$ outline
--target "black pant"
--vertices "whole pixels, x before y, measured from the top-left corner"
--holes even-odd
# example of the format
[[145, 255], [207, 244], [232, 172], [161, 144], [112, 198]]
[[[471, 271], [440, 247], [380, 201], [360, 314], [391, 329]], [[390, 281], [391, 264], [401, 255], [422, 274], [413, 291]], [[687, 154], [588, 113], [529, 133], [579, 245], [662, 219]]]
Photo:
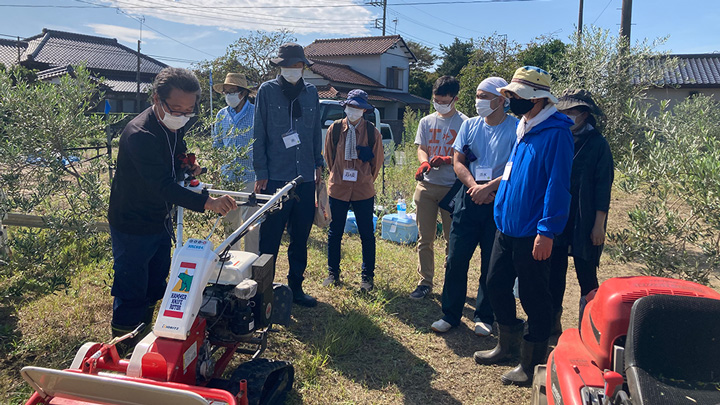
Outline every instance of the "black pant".
[[516, 325], [522, 321], [517, 318], [515, 300], [513, 293], [514, 279], [518, 278], [521, 304], [528, 317], [528, 334], [525, 339], [531, 342], [541, 342], [547, 340], [550, 334], [552, 318], [552, 300], [548, 286], [550, 270], [550, 260], [537, 261], [532, 257], [532, 253], [535, 237], [514, 238], [497, 231], [491, 257], [487, 285], [493, 310], [498, 324], [509, 326]]
[[495, 238], [496, 227], [493, 217], [493, 204], [476, 205], [467, 193], [467, 187], [463, 185], [456, 197], [450, 233], [445, 278], [442, 295], [442, 309], [444, 314], [443, 319], [452, 325], [457, 326], [460, 322], [467, 292], [467, 277], [470, 261], [479, 243], [481, 251], [481, 274], [478, 287], [474, 320], [492, 325], [494, 318], [486, 283], [493, 243]]
[[347, 217], [348, 209], [352, 205], [362, 246], [362, 277], [372, 280], [374, 276], [376, 243], [375, 238], [375, 229], [373, 225], [374, 196], [368, 199], [356, 201], [344, 201], [329, 197], [329, 202], [332, 218], [329, 228], [328, 237], [328, 268], [329, 272], [339, 276], [340, 271], [341, 249], [341, 243]]
[[[298, 185], [295, 190], [298, 200], [292, 198], [285, 202], [281, 210], [267, 216], [260, 229], [259, 249], [261, 254], [272, 254], [276, 261], [283, 233], [286, 227], [290, 238], [290, 243], [288, 247], [288, 256], [289, 268], [288, 281], [290, 285], [300, 285], [304, 279], [303, 275], [307, 265], [307, 243], [314, 219], [315, 201], [315, 184], [312, 180]], [[281, 181], [269, 180], [265, 192], [272, 195], [277, 189], [283, 187], [286, 183]]]
[[[550, 260], [551, 264], [549, 287], [552, 296], [553, 308], [554, 313], [558, 313], [562, 310], [562, 306], [566, 284], [566, 276], [568, 265], [568, 246], [558, 246], [553, 248], [552, 256]], [[597, 276], [597, 267], [595, 264], [598, 260], [587, 260], [577, 257], [573, 257], [578, 281], [581, 288], [581, 294], [583, 297], [599, 286]]]

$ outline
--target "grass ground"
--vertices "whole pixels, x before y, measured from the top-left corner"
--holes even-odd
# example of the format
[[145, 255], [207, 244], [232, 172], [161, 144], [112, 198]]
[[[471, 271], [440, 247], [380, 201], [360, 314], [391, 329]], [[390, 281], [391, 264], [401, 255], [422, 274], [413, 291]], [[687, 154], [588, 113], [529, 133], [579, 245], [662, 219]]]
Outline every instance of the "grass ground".
[[[305, 286], [307, 292], [318, 298], [320, 304], [315, 308], [293, 307], [292, 324], [271, 336], [265, 357], [294, 361], [297, 380], [288, 402], [292, 404], [418, 404], [427, 403], [450, 404], [518, 404], [530, 402], [530, 388], [504, 387], [498, 377], [515, 365], [477, 366], [472, 359], [472, 352], [494, 347], [495, 337], [480, 338], [473, 335], [472, 311], [479, 274], [479, 253], [472, 259], [463, 324], [444, 334], [436, 334], [429, 329], [430, 324], [441, 317], [439, 295], [443, 280], [443, 254], [436, 254], [436, 288], [429, 300], [413, 301], [407, 297], [417, 283], [416, 265], [417, 260], [414, 246], [405, 246], [377, 239], [376, 289], [369, 294], [358, 294], [361, 258], [360, 239], [352, 234], [343, 240], [342, 285], [325, 290], [320, 284], [325, 275], [326, 261], [326, 231], [314, 228], [311, 235]], [[0, 403], [18, 404], [29, 395], [30, 389], [20, 378], [19, 369], [27, 364], [61, 368], [69, 365], [76, 350], [85, 341], [109, 340], [111, 264], [109, 259], [84, 268], [75, 275], [68, 290], [26, 301], [0, 304]], [[565, 327], [576, 325], [579, 290], [573, 271], [569, 271], [563, 321]], [[615, 192], [609, 222], [611, 230], [616, 230], [626, 222], [626, 213], [637, 197]], [[602, 281], [611, 277], [639, 274], [639, 266], [618, 264], [605, 254], [602, 260], [599, 277]], [[287, 273], [286, 244], [282, 245], [277, 267], [276, 281], [283, 282]], [[435, 252], [444, 252], [445, 242], [441, 239], [435, 246]]]

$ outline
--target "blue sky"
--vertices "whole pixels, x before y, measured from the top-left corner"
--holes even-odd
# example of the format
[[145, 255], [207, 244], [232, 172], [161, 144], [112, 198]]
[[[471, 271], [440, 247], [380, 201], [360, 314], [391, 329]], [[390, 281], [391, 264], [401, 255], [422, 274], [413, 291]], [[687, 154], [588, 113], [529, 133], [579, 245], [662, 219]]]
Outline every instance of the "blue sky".
[[[0, 0], [0, 33], [3, 37], [14, 36], [26, 37], [40, 33], [43, 28], [114, 37], [127, 46], [135, 48], [140, 34], [138, 18], [144, 18], [142, 51], [174, 66], [189, 66], [191, 62], [221, 56], [228, 45], [251, 29], [272, 30], [285, 27], [294, 31], [299, 43], [306, 45], [316, 39], [355, 36], [380, 35], [380, 30], [374, 28], [374, 19], [382, 17], [382, 8], [366, 5], [363, 1], [345, 0]], [[408, 39], [433, 47], [439, 55], [439, 44], [450, 44], [455, 37], [465, 40], [495, 33], [506, 34], [509, 39], [523, 44], [540, 35], [550, 35], [567, 42], [577, 23], [579, 0], [487, 0], [483, 2], [475, 0], [388, 0], [386, 34], [397, 33]], [[676, 1], [666, 0], [634, 1], [632, 34], [632, 41], [669, 36], [668, 41], [659, 49], [679, 53], [699, 53], [720, 52], [720, 7], [715, 0]], [[615, 34], [619, 29], [621, 0], [584, 0], [584, 22], [608, 29]]]

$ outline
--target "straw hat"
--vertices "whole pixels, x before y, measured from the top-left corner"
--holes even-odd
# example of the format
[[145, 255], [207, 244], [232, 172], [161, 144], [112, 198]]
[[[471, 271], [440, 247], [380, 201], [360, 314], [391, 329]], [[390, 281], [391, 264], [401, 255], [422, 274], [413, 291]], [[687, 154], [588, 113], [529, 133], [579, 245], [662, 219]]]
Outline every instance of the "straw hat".
[[238, 73], [227, 73], [224, 83], [217, 83], [213, 85], [213, 88], [216, 92], [221, 93], [223, 92], [224, 85], [230, 85], [239, 87], [249, 92], [250, 90], [245, 75]]
[[547, 98], [553, 103], [557, 103], [558, 99], [550, 93], [551, 77], [549, 73], [542, 69], [532, 66], [524, 66], [515, 70], [511, 83], [506, 86], [497, 89], [503, 96], [508, 97], [507, 92], [512, 92], [516, 94], [521, 98], [526, 99], [532, 99]]

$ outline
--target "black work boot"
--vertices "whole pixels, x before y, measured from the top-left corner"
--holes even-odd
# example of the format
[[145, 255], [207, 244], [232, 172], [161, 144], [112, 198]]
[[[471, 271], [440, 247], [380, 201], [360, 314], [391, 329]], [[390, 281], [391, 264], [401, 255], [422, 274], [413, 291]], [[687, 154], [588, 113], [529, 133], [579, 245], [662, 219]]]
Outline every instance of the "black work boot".
[[517, 357], [520, 352], [520, 345], [524, 329], [524, 323], [523, 322], [510, 326], [498, 324], [498, 341], [496, 347], [490, 350], [482, 351], [476, 351], [473, 356], [476, 363], [485, 365], [490, 364], [494, 364]]
[[293, 293], [293, 302], [301, 306], [309, 307], [313, 307], [317, 305], [317, 300], [313, 297], [304, 293], [302, 288], [301, 283], [291, 283], [290, 287]]
[[545, 363], [548, 345], [548, 339], [541, 342], [530, 342], [523, 339], [521, 359], [519, 365], [501, 377], [503, 385], [511, 385], [528, 386], [532, 383], [535, 366], [539, 364]]

